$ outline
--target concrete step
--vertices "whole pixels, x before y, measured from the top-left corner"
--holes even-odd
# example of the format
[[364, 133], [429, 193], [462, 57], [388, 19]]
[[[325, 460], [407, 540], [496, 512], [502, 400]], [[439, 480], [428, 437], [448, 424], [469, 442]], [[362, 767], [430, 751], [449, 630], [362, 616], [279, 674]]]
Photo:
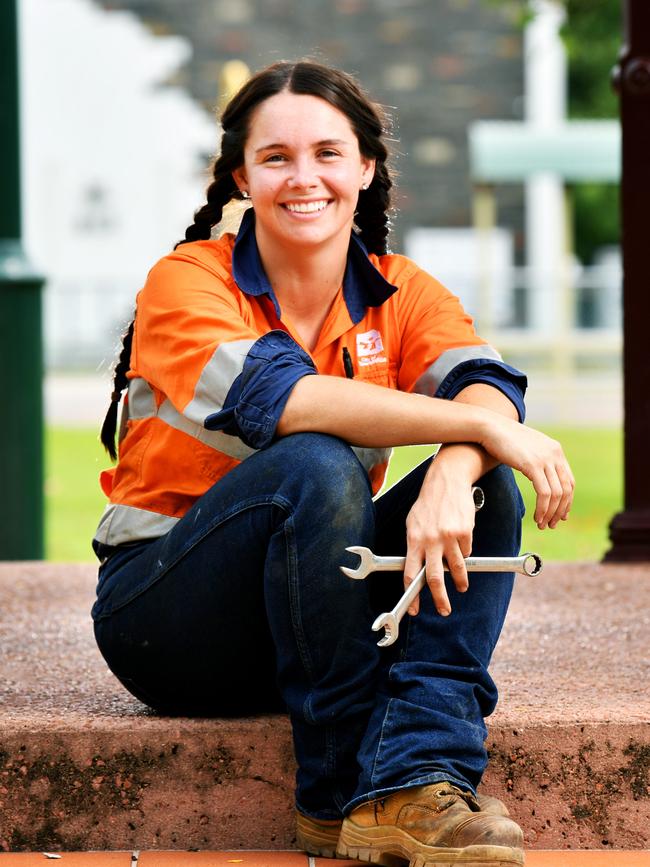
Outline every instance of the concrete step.
[[[95, 581], [94, 566], [7, 562], [0, 569], [0, 851], [141, 850], [278, 850], [295, 848], [292, 797], [294, 767], [288, 722], [282, 715], [240, 719], [158, 718], [125, 692], [107, 670], [94, 645], [89, 617]], [[500, 707], [489, 721], [491, 762], [483, 789], [505, 800], [514, 818], [522, 825], [529, 850], [607, 849], [640, 850], [650, 848], [650, 712], [648, 644], [650, 617], [650, 567], [549, 563], [539, 579], [519, 578], [507, 625], [491, 668], [502, 693]]]

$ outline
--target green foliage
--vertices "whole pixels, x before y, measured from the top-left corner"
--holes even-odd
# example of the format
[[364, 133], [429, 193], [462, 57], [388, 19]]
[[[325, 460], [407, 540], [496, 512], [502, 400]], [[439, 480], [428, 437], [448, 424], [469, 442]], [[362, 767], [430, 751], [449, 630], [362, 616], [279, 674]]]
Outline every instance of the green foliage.
[[[623, 39], [622, 0], [555, 0], [566, 8], [566, 21], [562, 31], [568, 58], [568, 115], [574, 119], [595, 119], [618, 117], [618, 99], [611, 83], [611, 72], [616, 63]], [[612, 245], [620, 243], [620, 229], [618, 189], [615, 185], [591, 183], [576, 185], [573, 192], [576, 253], [583, 263], [591, 263], [595, 250], [604, 245]], [[530, 4], [525, 0], [485, 0], [491, 5], [501, 8], [512, 16], [513, 8], [517, 10], [520, 23], [525, 24], [530, 20]]]
[[[618, 116], [618, 99], [611, 83], [611, 71], [616, 62], [622, 41], [622, 5], [620, 0], [565, 0], [567, 19], [563, 32], [569, 63], [569, 116], [573, 118], [612, 118]], [[592, 183], [577, 185], [574, 190], [575, 244], [578, 257], [587, 264], [591, 261], [595, 250], [600, 246], [620, 243], [620, 222], [618, 186]]]
[[618, 100], [611, 84], [611, 71], [616, 62], [622, 41], [621, 0], [599, 0], [598, 4], [590, 0], [566, 0], [567, 20], [562, 31], [569, 62], [569, 116], [576, 118], [599, 118], [616, 117], [618, 113]]
[[620, 243], [620, 215], [619, 186], [612, 184], [584, 183], [572, 187], [574, 218], [574, 241], [575, 251], [579, 259], [586, 264], [590, 263], [596, 250], [601, 247]]

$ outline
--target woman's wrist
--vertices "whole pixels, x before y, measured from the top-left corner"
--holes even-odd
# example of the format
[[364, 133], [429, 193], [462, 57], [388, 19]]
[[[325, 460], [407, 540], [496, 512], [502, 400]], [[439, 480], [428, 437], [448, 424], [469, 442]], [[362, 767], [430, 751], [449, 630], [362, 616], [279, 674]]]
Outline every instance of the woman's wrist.
[[474, 443], [449, 443], [441, 446], [431, 466], [431, 472], [434, 476], [453, 479], [457, 484], [466, 484], [471, 485], [495, 464], [488, 454], [481, 446]]

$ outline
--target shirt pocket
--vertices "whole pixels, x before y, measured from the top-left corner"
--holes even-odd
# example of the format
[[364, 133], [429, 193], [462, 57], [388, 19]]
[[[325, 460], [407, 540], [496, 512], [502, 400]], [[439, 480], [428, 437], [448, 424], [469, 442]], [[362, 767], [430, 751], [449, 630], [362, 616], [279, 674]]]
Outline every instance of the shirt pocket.
[[356, 380], [370, 383], [393, 389], [397, 389], [397, 365], [389, 362], [364, 366], [357, 370], [355, 377]]

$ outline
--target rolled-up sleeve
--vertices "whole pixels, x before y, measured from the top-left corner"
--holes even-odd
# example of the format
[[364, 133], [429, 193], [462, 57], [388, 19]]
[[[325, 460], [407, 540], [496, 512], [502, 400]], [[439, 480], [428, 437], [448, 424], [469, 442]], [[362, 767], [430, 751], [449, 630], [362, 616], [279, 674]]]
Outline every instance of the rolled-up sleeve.
[[520, 422], [524, 421], [526, 412], [524, 400], [527, 384], [527, 377], [522, 372], [500, 360], [484, 358], [473, 358], [459, 363], [450, 370], [439, 385], [435, 393], [436, 397], [448, 399], [453, 399], [465, 388], [471, 384], [482, 383], [490, 385], [501, 391], [513, 404], [517, 410]]
[[204, 423], [207, 430], [221, 430], [227, 434], [239, 437], [247, 445], [256, 449], [266, 448], [274, 440], [278, 423], [294, 385], [302, 377], [317, 373], [312, 359], [285, 331], [275, 330], [264, 335], [255, 342], [247, 352], [242, 371], [232, 383], [221, 410], [206, 417]]

